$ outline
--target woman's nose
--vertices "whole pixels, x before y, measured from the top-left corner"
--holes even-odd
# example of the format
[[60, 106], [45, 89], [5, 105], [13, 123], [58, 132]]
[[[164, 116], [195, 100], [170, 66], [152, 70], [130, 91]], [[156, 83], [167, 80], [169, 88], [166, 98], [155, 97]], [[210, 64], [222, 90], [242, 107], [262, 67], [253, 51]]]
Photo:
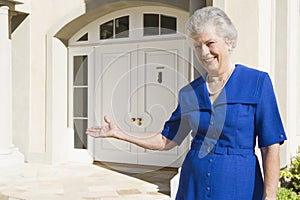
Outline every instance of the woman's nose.
[[210, 53], [208, 52], [210, 52], [208, 47], [206, 46], [208, 45], [201, 45], [201, 55], [204, 56], [208, 54]]

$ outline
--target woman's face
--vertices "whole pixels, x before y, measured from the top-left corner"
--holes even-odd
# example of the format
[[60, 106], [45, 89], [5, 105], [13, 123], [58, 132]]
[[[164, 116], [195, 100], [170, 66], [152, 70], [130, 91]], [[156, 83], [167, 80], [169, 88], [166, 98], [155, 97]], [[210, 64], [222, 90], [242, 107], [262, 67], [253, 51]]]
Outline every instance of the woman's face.
[[213, 75], [217, 75], [223, 73], [228, 70], [231, 66], [229, 48], [231, 48], [231, 43], [226, 43], [222, 36], [217, 35], [216, 29], [214, 25], [209, 24], [205, 26], [205, 27], [202, 33], [192, 38], [193, 40], [194, 50], [200, 64], [207, 72]]

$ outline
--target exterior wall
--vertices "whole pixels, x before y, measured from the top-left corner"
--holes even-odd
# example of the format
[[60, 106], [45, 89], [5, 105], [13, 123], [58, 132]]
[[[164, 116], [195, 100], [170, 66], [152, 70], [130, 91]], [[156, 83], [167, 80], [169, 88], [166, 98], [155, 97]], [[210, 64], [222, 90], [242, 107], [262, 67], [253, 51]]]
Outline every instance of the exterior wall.
[[[82, 0], [70, 1], [62, 1], [56, 0], [47, 2], [35, 1], [32, 3], [32, 7], [36, 7], [36, 13], [32, 12], [32, 18], [37, 19], [32, 24], [32, 32], [37, 34], [31, 37], [33, 38], [37, 38], [37, 41], [31, 51], [37, 51], [33, 49], [41, 49], [40, 53], [32, 63], [32, 73], [38, 73], [41, 78], [37, 78], [33, 81], [42, 85], [37, 91], [36, 88], [32, 88], [35, 92], [35, 100], [43, 103], [39, 104], [42, 112], [35, 112], [36, 119], [32, 114], [32, 120], [36, 122], [31, 122], [31, 134], [39, 134], [39, 140], [34, 139], [35, 143], [31, 144], [33, 155], [32, 160], [41, 160], [39, 154], [46, 152], [46, 154], [42, 157], [48, 162], [60, 162], [66, 160], [67, 149], [63, 149], [67, 140], [63, 139], [67, 136], [67, 122], [66, 124], [67, 110], [66, 106], [67, 100], [67, 76], [66, 72], [67, 70], [66, 47], [59, 41], [53, 37], [52, 31], [53, 27], [59, 27], [61, 23], [67, 23], [62, 19], [68, 19], [70, 15], [78, 10], [82, 10], [84, 3]], [[44, 16], [44, 25], [40, 25], [39, 16]], [[52, 52], [56, 52], [56, 56], [52, 58]], [[38, 120], [41, 124], [34, 128]], [[54, 77], [56, 77], [57, 82], [53, 82]], [[36, 105], [36, 102], [31, 102], [35, 105]], [[56, 120], [52, 119], [56, 116]], [[34, 158], [36, 154], [38, 158]]]
[[28, 17], [13, 34], [12, 37], [12, 78], [13, 108], [12, 112], [13, 118], [12, 124], [13, 128], [13, 144], [18, 147], [21, 153], [26, 157], [29, 146], [29, 134], [30, 114], [29, 110], [30, 100], [30, 53], [29, 49], [30, 47], [30, 40], [24, 39], [30, 37], [30, 20]]
[[[26, 18], [14, 32], [11, 36], [12, 42], [12, 123], [13, 143], [26, 158], [29, 146], [29, 134], [30, 114], [29, 110], [30, 98], [30, 50], [29, 52], [30, 44], [30, 19]], [[22, 12], [26, 13], [30, 13], [30, 0], [19, 0], [20, 4], [16, 5], [16, 10]]]
[[300, 36], [300, 0], [293, 0], [291, 1], [287, 1], [287, 10], [286, 8], [287, 16], [287, 21], [286, 25], [287, 29], [287, 64], [286, 62], [287, 70], [287, 107], [286, 105], [287, 113], [287, 129], [289, 136], [289, 145], [287, 151], [289, 155], [287, 156], [292, 156], [300, 151], [299, 144], [300, 146], [300, 86], [299, 88], [300, 82], [299, 76], [300, 72]]
[[[238, 39], [237, 46], [234, 50], [232, 55], [232, 59], [233, 63], [238, 63], [245, 64], [254, 68], [258, 68], [258, 52], [257, 54], [259, 48], [258, 43], [259, 33], [258, 35], [259, 26], [258, 19], [259, 21], [258, 8], [258, 0], [245, 0], [241, 1], [237, 0], [228, 0], [224, 1], [220, 0], [215, 0], [213, 5], [219, 7], [222, 9], [228, 14], [236, 28], [238, 32]], [[244, 14], [247, 13], [247, 15]]]
[[[70, 13], [71, 13], [83, 4], [82, 0], [63, 1], [58, 0], [52, 1], [44, 1], [32, 0], [23, 2], [24, 4], [19, 9], [30, 14], [27, 18], [17, 29], [13, 34], [13, 92], [14, 96], [13, 115], [13, 120], [14, 142], [26, 156], [27, 160], [43, 162], [50, 159], [45, 155], [47, 141], [46, 136], [46, 107], [48, 90], [46, 90], [47, 74], [47, 66], [46, 57], [47, 51], [46, 36], [49, 31], [57, 22]], [[63, 70], [68, 70], [65, 65]], [[67, 76], [63, 74], [65, 80]], [[62, 61], [67, 59], [60, 58]], [[58, 49], [58, 53], [62, 51]], [[65, 99], [62, 103], [66, 103]]]

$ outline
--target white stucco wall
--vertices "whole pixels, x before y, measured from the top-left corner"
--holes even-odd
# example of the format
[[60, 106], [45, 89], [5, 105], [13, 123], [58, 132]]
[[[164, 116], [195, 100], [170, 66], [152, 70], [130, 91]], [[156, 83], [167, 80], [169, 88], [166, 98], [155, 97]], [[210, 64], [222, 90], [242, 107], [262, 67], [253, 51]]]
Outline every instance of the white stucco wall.
[[259, 13], [258, 6], [258, 0], [242, 0], [244, 1], [236, 0], [214, 0], [213, 5], [218, 7], [224, 10], [228, 14], [236, 28], [238, 32], [238, 39], [237, 46], [232, 55], [233, 63], [239, 63], [247, 65], [258, 69], [258, 53], [259, 45], [258, 47], [259, 35], [259, 24], [258, 22], [259, 18], [258, 11]]
[[13, 106], [12, 113], [13, 119], [12, 123], [13, 129], [13, 144], [18, 147], [21, 153], [26, 156], [28, 151], [29, 143], [29, 135], [30, 113], [29, 107], [30, 103], [30, 52], [29, 50], [31, 41], [23, 38], [30, 38], [30, 19], [26, 18], [23, 22], [18, 29], [16, 29], [12, 36], [12, 100]]
[[35, 161], [44, 160], [46, 156], [42, 155], [46, 152], [46, 103], [47, 63], [46, 59], [47, 51], [47, 43], [46, 36], [53, 26], [75, 10], [85, 2], [82, 0], [54, 0], [50, 1], [28, 0], [23, 0], [23, 4], [16, 7], [21, 11], [30, 13], [26, 19], [17, 29], [13, 35], [13, 80], [14, 104], [13, 113], [14, 117], [13, 121], [14, 125], [14, 142], [21, 150], [25, 154], [29, 153], [27, 159]]
[[300, 139], [300, 86], [299, 88], [300, 82], [299, 76], [300, 72], [300, 19], [300, 0], [288, 0], [287, 10], [288, 14], [287, 19], [287, 30], [288, 28], [287, 37], [287, 72], [288, 81], [287, 84], [287, 95], [288, 99], [287, 106], [287, 129], [289, 136], [289, 146], [288, 151], [291, 156], [295, 155], [299, 151]]

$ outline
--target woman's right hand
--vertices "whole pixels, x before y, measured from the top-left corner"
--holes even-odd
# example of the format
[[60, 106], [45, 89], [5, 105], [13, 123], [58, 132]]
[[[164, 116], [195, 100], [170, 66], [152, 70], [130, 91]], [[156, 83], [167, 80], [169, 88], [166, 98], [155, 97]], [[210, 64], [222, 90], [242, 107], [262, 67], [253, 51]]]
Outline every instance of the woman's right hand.
[[110, 137], [114, 137], [119, 130], [120, 132], [120, 130], [116, 125], [115, 123], [110, 120], [107, 116], [104, 117], [104, 121], [108, 124], [104, 126], [94, 126], [86, 130], [86, 134], [91, 136], [95, 138], [101, 138]]

